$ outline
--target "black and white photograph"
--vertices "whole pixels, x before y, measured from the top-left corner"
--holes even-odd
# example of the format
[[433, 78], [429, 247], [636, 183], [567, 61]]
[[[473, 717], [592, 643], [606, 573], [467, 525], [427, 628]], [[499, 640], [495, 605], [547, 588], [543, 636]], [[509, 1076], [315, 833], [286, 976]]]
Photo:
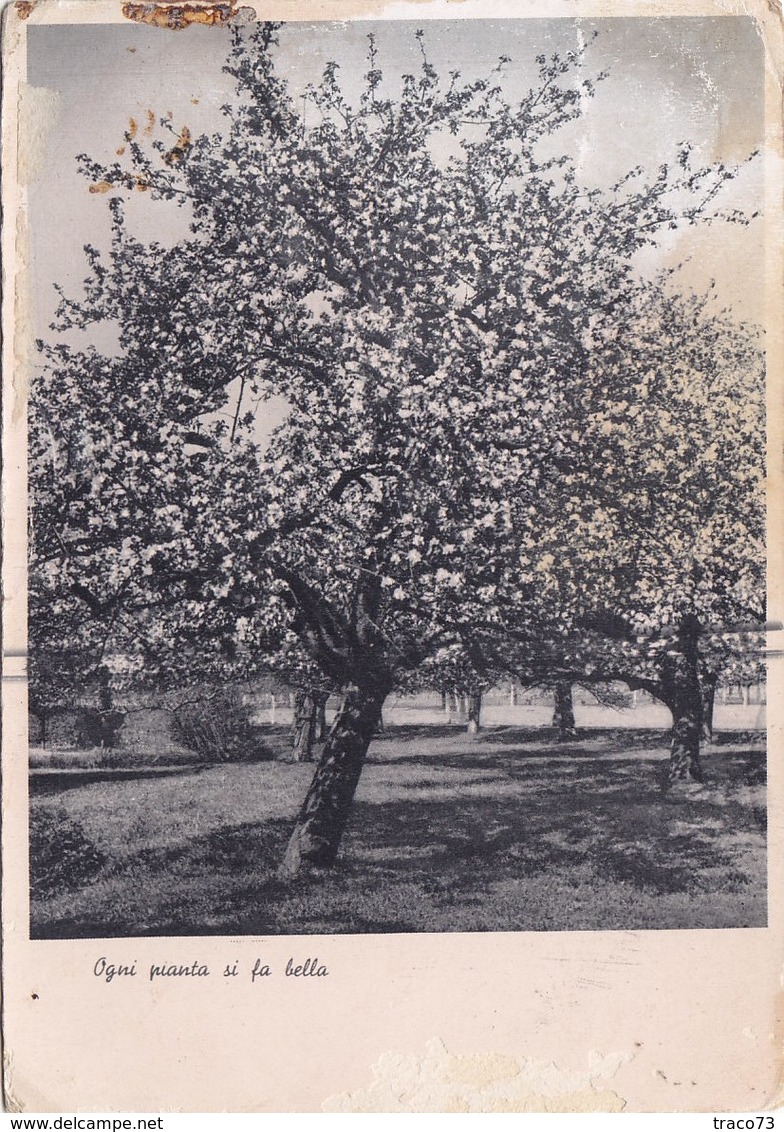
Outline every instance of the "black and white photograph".
[[766, 677], [765, 46], [752, 16], [263, 21], [161, 29], [142, 17], [119, 23], [38, 24], [26, 28], [27, 113], [42, 123], [25, 168], [29, 313], [27, 636], [30, 939], [42, 941], [166, 937], [612, 932], [766, 928]]

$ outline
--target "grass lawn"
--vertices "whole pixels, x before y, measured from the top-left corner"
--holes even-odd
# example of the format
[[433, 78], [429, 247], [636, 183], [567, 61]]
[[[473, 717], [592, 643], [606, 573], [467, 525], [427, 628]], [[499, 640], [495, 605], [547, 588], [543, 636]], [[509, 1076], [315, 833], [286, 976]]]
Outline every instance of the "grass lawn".
[[[373, 742], [337, 867], [321, 876], [284, 886], [274, 875], [313, 767], [272, 762], [225, 764], [170, 777], [100, 781], [33, 798], [32, 807], [63, 809], [106, 856], [100, 872], [82, 887], [32, 900], [32, 938], [164, 935], [733, 928], [766, 924], [765, 755], [763, 734], [726, 733], [704, 753], [708, 786], [700, 793], [668, 800], [661, 788], [667, 755], [667, 737], [661, 731], [595, 730], [569, 745], [559, 745], [547, 732], [497, 726], [472, 739], [450, 726], [397, 726]], [[288, 738], [282, 731], [270, 738], [282, 747]]]

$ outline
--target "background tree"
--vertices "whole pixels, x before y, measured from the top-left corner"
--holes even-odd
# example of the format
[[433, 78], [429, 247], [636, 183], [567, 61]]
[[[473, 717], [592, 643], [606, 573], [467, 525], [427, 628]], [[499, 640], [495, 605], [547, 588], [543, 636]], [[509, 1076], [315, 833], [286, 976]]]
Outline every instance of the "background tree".
[[612, 389], [603, 408], [596, 407], [582, 429], [587, 464], [602, 465], [602, 477], [583, 474], [572, 505], [608, 528], [597, 540], [586, 525], [579, 555], [604, 572], [586, 587], [581, 617], [603, 623], [605, 631], [641, 641], [641, 656], [654, 657], [659, 696], [673, 712], [673, 740], [669, 772], [670, 781], [700, 780], [699, 738], [703, 717], [703, 682], [717, 644], [710, 643], [717, 630], [765, 622], [764, 361], [757, 333], [723, 313], [710, 313], [704, 298], [650, 294], [620, 349], [621, 365], [599, 359], [604, 379]]
[[553, 687], [554, 708], [553, 715], [553, 726], [556, 730], [559, 740], [563, 741], [577, 737], [577, 732], [574, 713], [573, 688], [572, 682], [568, 680], [558, 680]]

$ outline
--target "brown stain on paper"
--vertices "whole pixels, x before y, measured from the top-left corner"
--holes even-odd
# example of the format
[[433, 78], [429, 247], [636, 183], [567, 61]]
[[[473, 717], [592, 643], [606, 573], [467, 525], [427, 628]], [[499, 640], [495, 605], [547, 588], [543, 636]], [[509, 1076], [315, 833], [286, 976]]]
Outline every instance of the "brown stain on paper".
[[191, 147], [191, 132], [187, 126], [183, 126], [172, 149], [165, 154], [163, 158], [164, 162], [168, 165], [176, 165], [181, 163], [190, 151]]
[[373, 1069], [374, 1080], [367, 1086], [328, 1098], [321, 1107], [324, 1112], [428, 1112], [481, 1113], [522, 1112], [538, 1113], [573, 1112], [622, 1112], [626, 1106], [625, 1098], [604, 1085], [633, 1054], [588, 1055], [588, 1068], [579, 1071], [566, 1070], [554, 1064], [498, 1053], [452, 1055], [440, 1039], [428, 1041], [425, 1055], [392, 1052], [382, 1055]]
[[251, 20], [255, 18], [255, 12], [248, 8], [238, 9], [235, 0], [224, 3], [194, 3], [174, 4], [159, 2], [127, 2], [122, 5], [122, 14], [127, 19], [157, 27], [173, 30], [182, 30], [192, 25], [215, 26], [222, 26], [241, 17]]
[[104, 194], [116, 189], [129, 188], [141, 193], [148, 191], [150, 186], [148, 181], [142, 175], [137, 175], [128, 181], [119, 181], [116, 183], [104, 180], [91, 184], [88, 188], [89, 194]]
[[20, 19], [27, 20], [35, 9], [38, 0], [17, 0], [14, 7]]

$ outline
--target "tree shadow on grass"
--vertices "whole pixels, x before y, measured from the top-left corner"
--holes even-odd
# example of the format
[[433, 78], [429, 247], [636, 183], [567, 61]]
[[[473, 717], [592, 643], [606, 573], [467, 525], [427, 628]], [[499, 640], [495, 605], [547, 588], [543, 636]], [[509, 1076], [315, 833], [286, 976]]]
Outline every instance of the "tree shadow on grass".
[[[657, 767], [657, 789], [662, 790], [666, 781], [669, 752], [660, 732], [645, 733], [648, 738], [630, 743], [625, 733], [613, 732], [605, 736], [600, 753], [593, 742], [590, 747], [576, 743], [547, 746], [540, 741], [535, 743], [502, 738], [504, 747], [467, 743], [461, 750], [438, 750], [427, 744], [425, 735], [421, 750], [387, 756], [379, 750], [368, 765], [400, 768], [418, 766], [433, 771], [438, 768], [474, 773], [497, 773], [516, 778], [538, 773], [535, 764], [542, 766], [544, 777], [551, 778], [550, 768], [557, 768], [560, 773], [577, 773], [592, 777], [596, 774], [622, 780], [643, 773], [643, 767]], [[728, 780], [753, 785], [764, 783], [766, 774], [765, 748], [741, 743], [704, 749], [703, 758], [708, 784]]]
[[718, 746], [755, 745], [762, 748], [766, 743], [766, 730], [750, 730], [733, 731], [715, 731], [709, 746]]
[[764, 785], [766, 781], [766, 752], [754, 748], [709, 754], [704, 760], [706, 768], [706, 775], [709, 782], [713, 779], [731, 781], [750, 786]]
[[373, 740], [374, 747], [385, 743], [406, 742], [422, 739], [436, 740], [441, 739], [453, 739], [465, 734], [465, 724], [428, 724], [407, 723], [387, 725], [383, 731], [376, 733]]
[[31, 795], [60, 795], [63, 791], [108, 782], [113, 783], [151, 781], [167, 778], [185, 778], [202, 773], [213, 765], [206, 763], [195, 765], [186, 765], [178, 764], [156, 767], [146, 766], [137, 768], [129, 767], [103, 767], [47, 770], [43, 771], [37, 769], [30, 771], [29, 782]]
[[[765, 780], [758, 750], [714, 756], [711, 768], [714, 785], [701, 796], [670, 801], [661, 795], [660, 769], [655, 760], [593, 760], [592, 765], [531, 767], [530, 763], [494, 756], [490, 764], [527, 784], [526, 798], [494, 797], [422, 800], [381, 805], [366, 801], [357, 802], [345, 854], [363, 862], [374, 861], [388, 870], [451, 877], [473, 891], [505, 877], [562, 871], [588, 862], [596, 871], [653, 892], [685, 892], [700, 888], [702, 872], [732, 864], [732, 854], [724, 846], [727, 835], [742, 830], [760, 834], [759, 807], [740, 797], [733, 800], [734, 789]], [[429, 846], [427, 858], [410, 854], [411, 845]], [[447, 759], [447, 766], [459, 765], [459, 760]]]
[[[223, 934], [235, 930], [231, 920], [243, 919], [246, 910], [233, 906], [245, 896], [252, 897], [254, 908], [260, 909], [286, 893], [286, 887], [275, 875], [292, 829], [292, 822], [285, 820], [269, 820], [257, 823], [228, 824], [202, 836], [192, 837], [173, 847], [142, 849], [116, 868], [105, 870], [101, 880], [106, 886], [132, 887], [139, 897], [135, 922], [129, 922], [129, 911], [120, 909], [114, 919], [114, 907], [99, 921], [67, 915], [47, 920], [31, 915], [31, 938], [39, 939], [141, 936], [185, 936]], [[268, 920], [256, 911], [257, 932], [276, 932], [274, 917]], [[218, 892], [213, 888], [200, 899], [199, 893], [206, 878], [219, 881]], [[236, 879], [252, 874], [253, 882], [237, 890]], [[216, 912], [223, 917], [219, 923], [210, 923]]]
[[533, 744], [538, 747], [567, 746], [579, 751], [586, 747], [609, 746], [613, 747], [617, 744], [622, 749], [626, 749], [653, 745], [667, 746], [669, 732], [661, 729], [604, 728], [579, 728], [576, 741], [558, 741], [556, 729], [504, 727], [499, 728], [488, 728], [480, 733], [479, 740], [494, 743], [511, 744], [522, 743]]
[[413, 752], [388, 760], [377, 757], [370, 766], [419, 767], [432, 771], [436, 768], [461, 771], [467, 774], [482, 772], [495, 772], [514, 779], [541, 775], [546, 779], [552, 779], [552, 770], [592, 775], [597, 767], [601, 767], [603, 772], [612, 766], [618, 773], [625, 764], [630, 774], [633, 768], [640, 768], [647, 764], [666, 765], [666, 754], [649, 750], [642, 750], [631, 758], [597, 757], [597, 752], [568, 747], [546, 749], [525, 747], [497, 749], [471, 745], [460, 751], [436, 752], [423, 746], [422, 752]]
[[[337, 867], [289, 886], [275, 877], [293, 824], [293, 818], [224, 825], [175, 847], [143, 849], [107, 875], [87, 893], [82, 917], [62, 908], [60, 916], [39, 917], [30, 934], [37, 939], [142, 936], [254, 935], [449, 930], [521, 930], [520, 885], [530, 882], [537, 892], [554, 892], [546, 921], [551, 930], [576, 927], [571, 892], [614, 893], [620, 883], [626, 896], [656, 909], [658, 899], [680, 893], [709, 900], [747, 883], [749, 856], [760, 852], [764, 765], [760, 750], [728, 748], [710, 754], [710, 786], [701, 795], [668, 801], [660, 792], [661, 759], [636, 754], [581, 760], [529, 760], [513, 750], [471, 749], [468, 755], [440, 752], [405, 757], [408, 766], [395, 778], [402, 759], [390, 758], [371, 775], [354, 806]], [[410, 768], [428, 768], [430, 776], [412, 780]], [[405, 795], [389, 796], [392, 781]], [[106, 912], [100, 919], [93, 911], [99, 902]], [[449, 770], [440, 784], [438, 770]]]

